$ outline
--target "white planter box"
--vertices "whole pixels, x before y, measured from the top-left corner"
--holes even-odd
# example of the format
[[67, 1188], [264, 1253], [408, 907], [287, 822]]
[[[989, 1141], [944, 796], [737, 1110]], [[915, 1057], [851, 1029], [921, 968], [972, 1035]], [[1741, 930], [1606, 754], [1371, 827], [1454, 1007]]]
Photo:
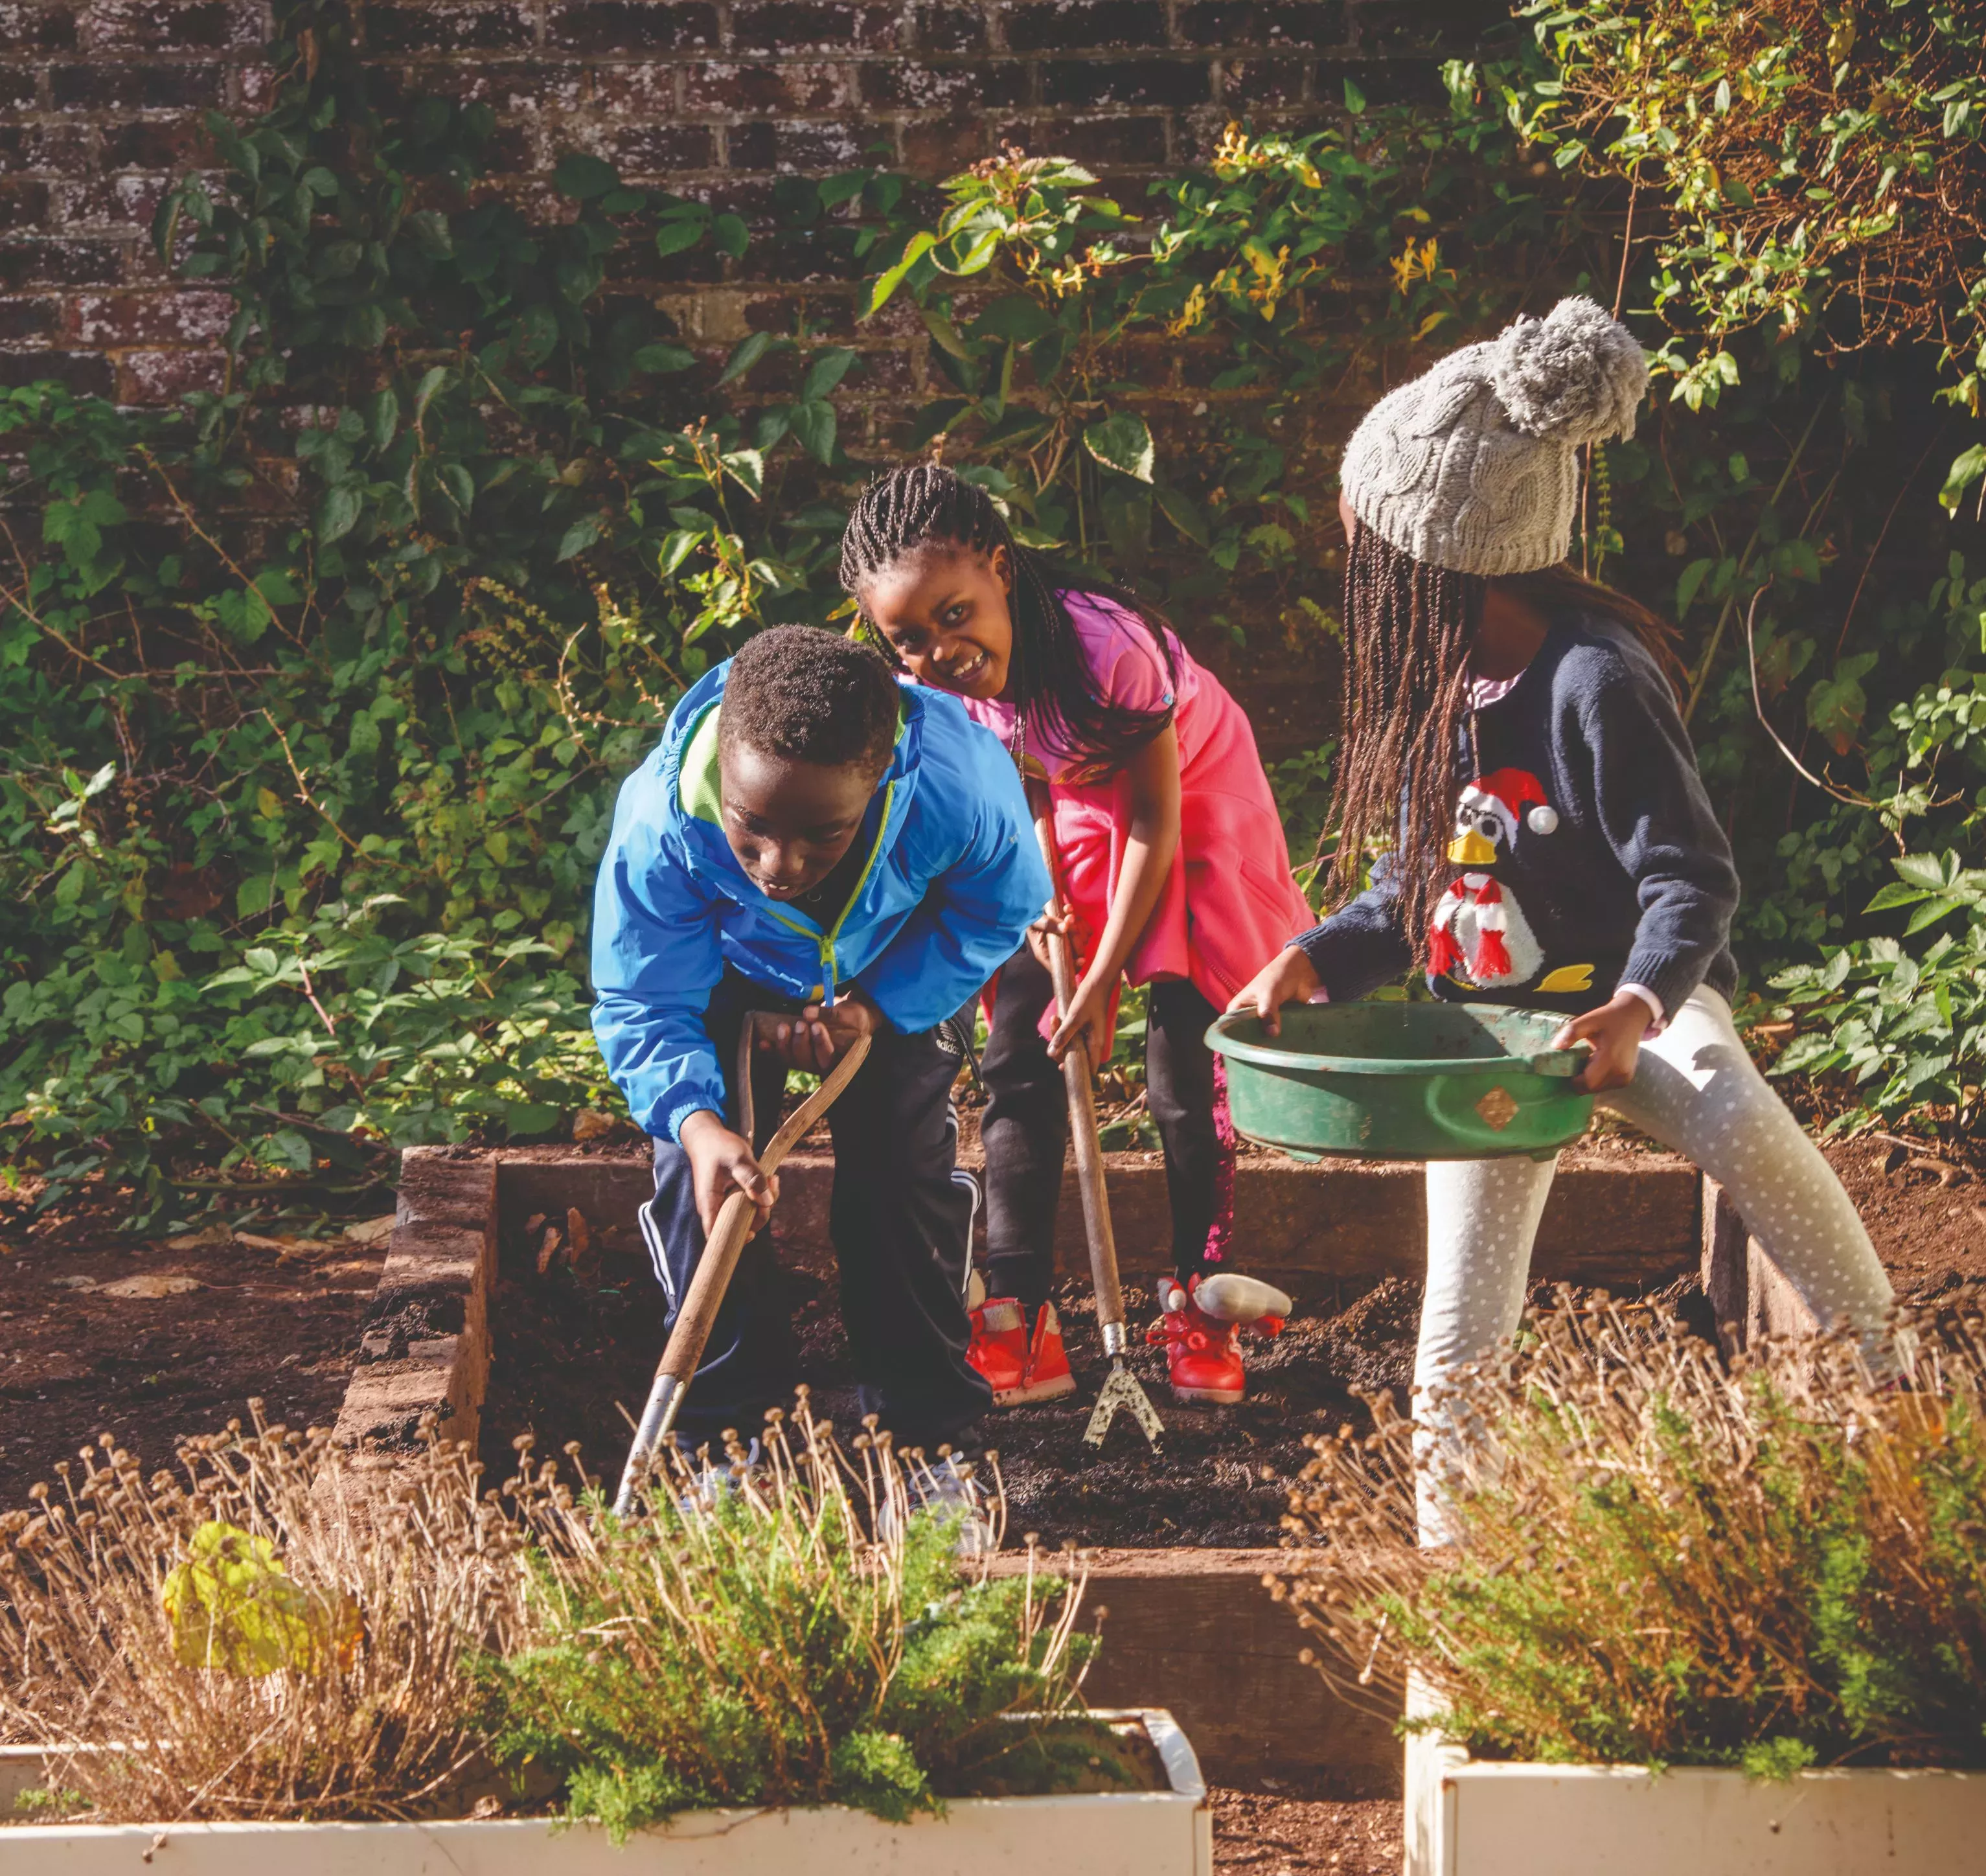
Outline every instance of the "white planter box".
[[1155, 1710], [1099, 1716], [1143, 1719], [1172, 1784], [1167, 1791], [951, 1800], [945, 1818], [922, 1817], [901, 1827], [843, 1807], [706, 1812], [682, 1815], [665, 1828], [637, 1834], [617, 1850], [601, 1830], [531, 1819], [372, 1824], [227, 1824], [113, 1826], [15, 1824], [6, 1821], [19, 1791], [42, 1782], [42, 1757], [31, 1750], [0, 1752], [0, 1876], [141, 1876], [140, 1857], [154, 1870], [194, 1876], [539, 1876], [555, 1866], [558, 1876], [1212, 1876], [1211, 1813], [1195, 1754], [1169, 1713]]
[[1749, 1780], [1735, 1770], [1690, 1768], [1654, 1773], [1641, 1767], [1587, 1767], [1473, 1761], [1459, 1747], [1429, 1736], [1413, 1736], [1406, 1746], [1406, 1876], [1954, 1876], [1986, 1870], [1986, 1773], [1858, 1770], [1806, 1773], [1785, 1783]]

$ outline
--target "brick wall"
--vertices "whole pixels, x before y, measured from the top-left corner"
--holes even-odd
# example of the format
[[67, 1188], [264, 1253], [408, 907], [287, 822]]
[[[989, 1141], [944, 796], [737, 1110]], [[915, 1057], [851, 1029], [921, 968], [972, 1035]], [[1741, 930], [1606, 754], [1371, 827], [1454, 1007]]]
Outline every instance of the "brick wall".
[[[774, 178], [879, 161], [934, 177], [992, 152], [1003, 139], [1069, 155], [1126, 180], [1193, 160], [1230, 119], [1301, 123], [1335, 106], [1348, 75], [1375, 98], [1432, 84], [1436, 42], [1465, 44], [1503, 9], [1492, 0], [449, 0], [447, 4], [371, 4], [363, 27], [369, 56], [406, 89], [489, 103], [498, 115], [500, 185], [533, 196], [559, 153], [579, 149], [609, 158], [628, 179], [711, 197], [750, 215], [766, 209]], [[267, 8], [256, 0], [0, 0], [0, 382], [50, 376], [128, 402], [157, 401], [215, 380], [225, 296], [173, 286], [150, 254], [148, 223], [170, 177], [200, 160], [202, 113], [251, 113], [268, 93]], [[748, 262], [729, 279], [655, 281], [656, 294], [694, 336], [718, 343], [743, 331], [750, 304], [774, 286]]]

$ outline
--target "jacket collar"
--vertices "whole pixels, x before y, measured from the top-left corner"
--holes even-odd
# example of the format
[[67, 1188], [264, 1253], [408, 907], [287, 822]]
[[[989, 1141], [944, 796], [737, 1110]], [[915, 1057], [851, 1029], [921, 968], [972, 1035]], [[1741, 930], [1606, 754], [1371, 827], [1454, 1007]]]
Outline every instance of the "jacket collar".
[[[672, 712], [660, 752], [659, 773], [668, 822], [706, 866], [726, 896], [742, 904], [769, 908], [775, 904], [744, 874], [722, 830], [718, 755], [718, 716], [729, 666], [728, 659], [698, 679]], [[899, 726], [890, 764], [878, 782], [870, 812], [877, 801], [887, 803], [887, 819], [880, 829], [873, 828], [867, 816], [861, 839], [874, 844], [870, 881], [900, 837], [916, 790], [927, 702], [914, 686], [900, 683]]]

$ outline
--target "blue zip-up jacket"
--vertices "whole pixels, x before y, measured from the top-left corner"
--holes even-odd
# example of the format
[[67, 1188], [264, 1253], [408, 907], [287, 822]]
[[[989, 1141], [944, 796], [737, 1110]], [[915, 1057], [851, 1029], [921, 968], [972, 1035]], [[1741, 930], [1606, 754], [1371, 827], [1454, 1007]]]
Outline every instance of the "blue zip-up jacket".
[[724, 1074], [702, 1020], [727, 962], [752, 980], [793, 999], [826, 1002], [858, 984], [896, 1029], [917, 1033], [958, 1012], [1017, 950], [1052, 891], [1019, 778], [1001, 744], [945, 694], [905, 685], [896, 748], [857, 840], [867, 859], [848, 904], [830, 929], [768, 898], [744, 874], [720, 826], [716, 724], [729, 662], [701, 678], [673, 710], [661, 743], [621, 786], [611, 835], [597, 877], [592, 942], [593, 1028], [608, 1068], [638, 1123], [652, 1135], [676, 1140], [682, 1120], [698, 1110], [725, 1112]]

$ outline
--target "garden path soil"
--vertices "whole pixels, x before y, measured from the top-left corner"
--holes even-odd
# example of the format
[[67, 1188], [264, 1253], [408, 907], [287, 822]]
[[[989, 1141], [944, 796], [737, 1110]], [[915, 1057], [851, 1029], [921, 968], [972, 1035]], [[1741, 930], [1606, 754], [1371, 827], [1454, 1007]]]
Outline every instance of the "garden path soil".
[[1399, 1876], [1404, 1851], [1402, 1805], [1397, 1800], [1350, 1800], [1316, 1797], [1264, 1779], [1261, 1790], [1214, 1790], [1213, 1869], [1239, 1876]]
[[[180, 1439], [216, 1430], [259, 1396], [271, 1420], [296, 1426], [332, 1423], [354, 1368], [356, 1337], [385, 1256], [385, 1243], [361, 1246], [332, 1234], [318, 1250], [244, 1243], [220, 1231], [198, 1244], [113, 1238], [84, 1219], [45, 1221], [32, 1231], [0, 1221], [0, 1508], [25, 1504], [28, 1488], [100, 1432], [110, 1432], [150, 1469], [170, 1464]], [[163, 1291], [163, 1295], [121, 1294], [110, 1285]]]

